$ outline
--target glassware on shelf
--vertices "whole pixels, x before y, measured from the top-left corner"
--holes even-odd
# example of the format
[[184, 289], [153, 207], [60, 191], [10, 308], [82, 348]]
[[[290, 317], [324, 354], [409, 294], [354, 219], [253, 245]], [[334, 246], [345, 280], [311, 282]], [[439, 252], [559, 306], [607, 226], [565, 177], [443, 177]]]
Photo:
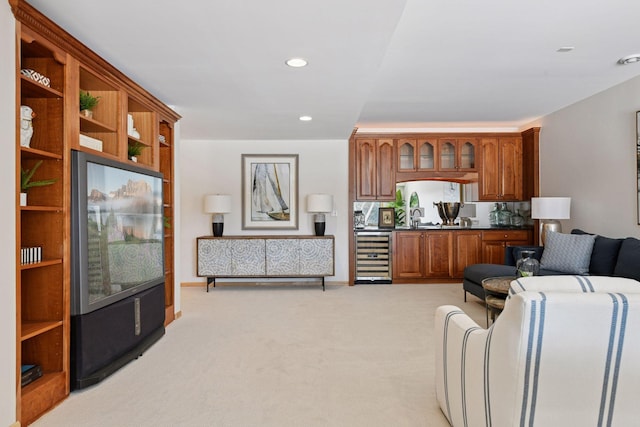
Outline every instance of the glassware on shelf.
[[489, 216], [489, 221], [491, 226], [497, 226], [498, 224], [498, 217], [499, 207], [498, 203], [494, 203], [494, 208], [490, 211]]
[[517, 277], [526, 277], [538, 275], [539, 271], [539, 262], [534, 256], [536, 251], [530, 250], [522, 250], [521, 253], [521, 258], [517, 260], [516, 267]]
[[505, 202], [501, 202], [499, 210], [497, 214], [497, 221], [499, 226], [507, 226], [511, 225], [511, 218], [513, 215], [512, 213]]
[[520, 210], [516, 208], [516, 212], [511, 218], [511, 225], [513, 226], [520, 227], [524, 225], [524, 217], [520, 214]]

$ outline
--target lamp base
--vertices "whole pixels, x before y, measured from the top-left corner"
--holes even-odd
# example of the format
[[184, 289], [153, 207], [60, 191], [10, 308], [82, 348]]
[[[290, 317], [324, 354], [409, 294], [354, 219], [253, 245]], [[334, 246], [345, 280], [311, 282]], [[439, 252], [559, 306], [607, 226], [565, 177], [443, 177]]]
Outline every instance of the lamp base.
[[213, 222], [212, 225], [213, 235], [216, 237], [221, 237], [223, 234], [224, 223], [222, 222]]
[[553, 220], [546, 219], [544, 220], [540, 220], [540, 242], [543, 247], [545, 243], [546, 233], [551, 232], [558, 232], [558, 233], [562, 232], [562, 228], [561, 223], [557, 220]]
[[315, 235], [318, 236], [324, 236], [325, 232], [326, 224], [325, 219], [325, 215], [321, 213], [314, 215], [314, 221]]

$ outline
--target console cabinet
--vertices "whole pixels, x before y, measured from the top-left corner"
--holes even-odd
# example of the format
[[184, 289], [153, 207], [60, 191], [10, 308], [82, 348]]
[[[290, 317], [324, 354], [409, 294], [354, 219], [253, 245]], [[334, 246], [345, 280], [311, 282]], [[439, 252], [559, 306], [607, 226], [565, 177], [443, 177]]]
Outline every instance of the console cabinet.
[[[17, 67], [16, 74], [16, 182], [21, 183], [21, 170], [30, 171], [37, 167], [32, 180], [55, 180], [52, 185], [27, 189], [26, 204], [21, 203], [20, 184], [16, 187], [16, 303], [17, 325], [16, 366], [17, 382], [16, 414], [21, 425], [28, 425], [65, 398], [70, 392], [70, 266], [73, 261], [70, 256], [71, 164], [71, 150], [85, 151], [122, 162], [134, 162], [128, 156], [128, 147], [135, 144], [143, 147], [137, 159], [137, 165], [164, 172], [165, 215], [170, 227], [173, 216], [173, 125], [181, 117], [128, 78], [23, 0], [8, 0], [16, 20]], [[165, 235], [165, 255], [166, 275], [165, 304], [173, 320], [173, 238], [169, 230]], [[82, 90], [100, 98], [91, 116], [80, 113], [79, 98]], [[21, 385], [21, 366], [31, 364], [40, 366], [43, 375], [29, 384]], [[21, 257], [23, 248], [36, 248], [40, 256], [26, 260]], [[21, 119], [21, 106], [28, 107], [33, 114]], [[132, 119], [135, 132], [126, 125]]]
[[218, 237], [204, 236], [197, 238], [197, 277], [208, 277], [207, 286], [207, 292], [211, 282], [215, 285], [215, 278], [315, 277], [322, 278], [324, 290], [324, 276], [333, 276], [335, 268], [334, 249], [335, 244], [333, 236], [224, 236]]

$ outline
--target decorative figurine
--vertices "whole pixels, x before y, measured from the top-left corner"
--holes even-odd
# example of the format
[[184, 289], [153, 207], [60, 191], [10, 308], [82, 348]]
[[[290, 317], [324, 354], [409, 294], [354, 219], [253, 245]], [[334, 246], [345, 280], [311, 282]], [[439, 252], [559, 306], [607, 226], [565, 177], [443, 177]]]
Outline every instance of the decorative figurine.
[[24, 147], [29, 147], [30, 143], [33, 133], [33, 129], [32, 120], [36, 115], [33, 111], [31, 107], [23, 105], [21, 106], [20, 125], [20, 145]]

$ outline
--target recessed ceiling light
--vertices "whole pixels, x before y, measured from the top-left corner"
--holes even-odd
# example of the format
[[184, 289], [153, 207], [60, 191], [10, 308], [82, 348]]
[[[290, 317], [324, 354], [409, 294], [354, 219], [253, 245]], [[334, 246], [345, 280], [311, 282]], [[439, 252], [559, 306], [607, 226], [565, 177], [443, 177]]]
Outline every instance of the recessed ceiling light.
[[640, 54], [632, 54], [634, 55], [629, 55], [619, 59], [617, 63], [621, 65], [625, 65], [633, 63], [638, 62], [640, 61]]
[[557, 49], [557, 52], [563, 53], [572, 51], [575, 48], [572, 46], [564, 46]]
[[299, 119], [301, 121], [311, 121], [313, 117], [305, 115], [304, 116], [300, 116]]
[[306, 60], [302, 58], [291, 58], [284, 62], [289, 66], [291, 67], [298, 68], [306, 66], [308, 64], [307, 60]]

